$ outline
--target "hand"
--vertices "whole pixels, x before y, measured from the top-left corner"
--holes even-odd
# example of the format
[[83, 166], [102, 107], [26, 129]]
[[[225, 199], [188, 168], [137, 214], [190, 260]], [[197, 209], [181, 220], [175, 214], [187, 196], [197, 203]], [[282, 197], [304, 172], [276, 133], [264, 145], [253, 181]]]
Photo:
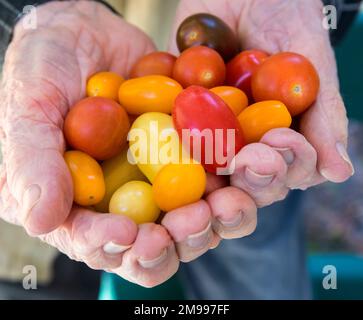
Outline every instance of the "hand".
[[[285, 198], [289, 189], [305, 189], [324, 181], [343, 182], [353, 174], [354, 170], [346, 150], [347, 144], [347, 119], [344, 104], [340, 95], [335, 60], [328, 33], [322, 26], [322, 2], [318, 0], [302, 1], [273, 0], [271, 1], [255, 0], [248, 1], [244, 0], [231, 1], [225, 0], [182, 0], [177, 12], [170, 48], [173, 53], [177, 52], [175, 37], [176, 29], [187, 16], [200, 12], [208, 12], [220, 17], [236, 32], [244, 49], [261, 49], [272, 54], [281, 51], [291, 51], [303, 54], [312, 61], [319, 73], [321, 82], [320, 92], [315, 104], [301, 117], [300, 130], [301, 134], [289, 129], [274, 129], [265, 134], [260, 142], [246, 146], [236, 156], [236, 169], [230, 180], [230, 184], [246, 192], [256, 203], [259, 208]], [[222, 208], [227, 206], [230, 201], [226, 195], [219, 204]]]
[[152, 42], [138, 29], [128, 24], [101, 4], [90, 1], [70, 2], [53, 2], [37, 7], [38, 26], [36, 30], [24, 30], [20, 21], [16, 27], [13, 40], [6, 53], [1, 89], [1, 115], [3, 164], [0, 176], [0, 216], [7, 221], [21, 225], [33, 236], [38, 236], [75, 260], [83, 261], [93, 268], [112, 271], [134, 282], [150, 287], [163, 282], [176, 272], [179, 263], [173, 242], [164, 227], [150, 223], [138, 227], [123, 215], [99, 214], [83, 208], [72, 206], [73, 194], [71, 177], [63, 159], [65, 145], [62, 128], [67, 109], [84, 96], [86, 80], [93, 73], [103, 70], [112, 70], [125, 76], [136, 59], [154, 49]]

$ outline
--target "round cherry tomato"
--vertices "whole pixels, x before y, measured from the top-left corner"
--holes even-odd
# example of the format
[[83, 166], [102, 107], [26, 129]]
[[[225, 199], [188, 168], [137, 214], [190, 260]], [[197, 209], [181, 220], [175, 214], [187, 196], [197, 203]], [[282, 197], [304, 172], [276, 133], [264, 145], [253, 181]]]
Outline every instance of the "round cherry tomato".
[[220, 55], [214, 50], [204, 46], [197, 46], [184, 50], [176, 60], [173, 71], [173, 78], [181, 84], [185, 88], [191, 85], [197, 85], [209, 88], [222, 85], [225, 79], [225, 75], [226, 71], [224, 62]]
[[139, 115], [146, 112], [157, 112], [170, 113], [176, 96], [182, 91], [181, 85], [169, 77], [157, 75], [148, 76], [132, 79], [125, 81], [121, 86], [119, 90], [119, 100], [121, 104], [130, 114]]
[[[129, 133], [129, 150], [133, 160], [152, 184], [158, 172], [166, 165], [170, 163], [178, 163], [182, 161], [184, 155], [178, 134], [174, 128], [173, 121], [171, 116], [163, 113], [151, 112], [139, 116], [134, 122]], [[188, 154], [188, 160], [190, 159]]]
[[241, 112], [244, 109], [248, 106], [248, 99], [245, 93], [239, 89], [234, 87], [228, 86], [221, 86], [210, 89], [213, 93], [217, 94], [230, 108], [237, 117]]
[[105, 160], [114, 156], [121, 151], [127, 140], [127, 136], [130, 126], [127, 114], [123, 108], [117, 103], [110, 99], [98, 97], [89, 97], [78, 102], [69, 112], [66, 117], [64, 125], [64, 132], [67, 142], [75, 149], [80, 150], [88, 154], [98, 160]]
[[102, 170], [98, 162], [88, 155], [80, 151], [67, 151], [64, 155], [65, 162], [66, 162], [71, 174], [73, 183], [74, 201], [75, 202], [80, 205], [87, 206], [96, 204], [103, 199], [105, 192], [105, 185]]
[[135, 78], [150, 75], [163, 75], [168, 77], [172, 77], [172, 73], [174, 64], [176, 60], [175, 56], [167, 52], [152, 52], [140, 58], [134, 65], [131, 70], [130, 74], [130, 78]]
[[252, 101], [251, 80], [252, 76], [255, 72], [259, 65], [268, 58], [268, 54], [262, 51], [258, 50], [247, 50], [240, 53], [229, 62], [226, 67], [226, 84], [232, 86], [236, 87], [240, 89], [247, 95], [250, 102]]
[[[184, 145], [188, 146], [190, 140], [190, 153], [196, 160], [200, 161], [206, 170], [212, 173], [216, 173], [218, 168], [223, 169], [244, 145], [244, 138], [237, 118], [221, 98], [209, 90], [196, 86], [191, 86], [183, 91], [176, 99], [173, 110], [173, 118], [175, 127]], [[187, 132], [191, 137], [185, 136]]]
[[87, 96], [92, 97], [96, 96], [101, 97], [112, 99], [118, 102], [118, 92], [119, 88], [124, 81], [124, 78], [117, 74], [113, 72], [99, 72], [90, 77], [88, 81], [86, 86]]
[[219, 18], [213, 15], [205, 13], [200, 13], [187, 17], [181, 24], [177, 32], [177, 44], [180, 51], [181, 52], [191, 47], [200, 45], [209, 47], [215, 50], [227, 61], [237, 54], [239, 49], [238, 41], [236, 35], [226, 23]]
[[168, 164], [159, 172], [153, 184], [153, 194], [157, 205], [164, 211], [170, 211], [179, 207], [187, 205], [197, 201], [203, 196], [206, 186], [206, 175], [203, 167], [199, 164]]
[[124, 150], [118, 155], [110, 159], [103, 162], [101, 166], [103, 173], [105, 184], [106, 191], [102, 201], [95, 205], [94, 207], [97, 211], [105, 213], [108, 212], [110, 199], [114, 192], [121, 186], [127, 182], [134, 180], [146, 181], [146, 177], [140, 171], [137, 166], [129, 162], [127, 156], [127, 152], [128, 148], [124, 148]]
[[152, 187], [150, 184], [143, 181], [131, 181], [118, 188], [111, 198], [109, 208], [110, 213], [118, 214], [122, 214], [130, 218], [137, 224], [152, 222], [155, 222], [159, 216], [160, 211], [155, 202], [153, 196]]
[[245, 138], [248, 143], [258, 142], [262, 138], [264, 134], [270, 130], [275, 128], [290, 127], [292, 120], [291, 116], [286, 106], [282, 102], [278, 101], [264, 101], [253, 104], [242, 111], [238, 118], [240, 124]]
[[315, 68], [309, 60], [303, 56], [299, 54], [287, 52], [283, 52], [272, 56], [265, 61], [256, 71], [252, 78], [252, 88], [253, 96], [256, 101], [271, 100], [278, 100], [284, 103], [289, 110], [291, 115], [295, 116], [305, 111], [316, 99], [319, 89], [319, 77]]

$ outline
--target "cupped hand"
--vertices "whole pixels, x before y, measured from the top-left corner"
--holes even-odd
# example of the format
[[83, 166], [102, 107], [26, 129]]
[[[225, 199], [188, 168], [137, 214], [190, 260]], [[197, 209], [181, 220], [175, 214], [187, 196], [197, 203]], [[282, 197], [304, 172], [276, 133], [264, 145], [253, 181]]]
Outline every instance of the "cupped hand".
[[[276, 0], [271, 1], [255, 0], [238, 0], [234, 1], [222, 0], [182, 0], [177, 12], [169, 49], [174, 53], [178, 52], [175, 40], [176, 29], [187, 16], [202, 12], [214, 14], [226, 22], [236, 33], [243, 49], [261, 49], [271, 54], [283, 51], [290, 51], [303, 54], [312, 61], [319, 73], [321, 84], [319, 95], [313, 106], [301, 117], [299, 133], [291, 129], [275, 129], [266, 133], [260, 142], [246, 146], [235, 156], [235, 170], [230, 179], [230, 185], [244, 191], [254, 200], [258, 207], [263, 207], [285, 198], [290, 189], [304, 189], [325, 181], [343, 182], [353, 174], [354, 170], [346, 150], [347, 146], [347, 119], [344, 104], [340, 95], [335, 58], [330, 44], [328, 31], [323, 28], [323, 6], [321, 0], [298, 1]], [[231, 197], [226, 194], [221, 199], [219, 207], [227, 207]], [[219, 213], [212, 208], [212, 216]], [[209, 199], [214, 197], [212, 192]]]
[[98, 71], [110, 70], [126, 76], [135, 59], [155, 49], [152, 43], [141, 31], [127, 23], [104, 6], [93, 1], [50, 2], [37, 8], [37, 27], [34, 31], [24, 29], [21, 20], [16, 26], [13, 39], [6, 53], [1, 90], [1, 117], [3, 161], [0, 179], [0, 216], [7, 221], [21, 225], [33, 236], [38, 236], [72, 258], [87, 263], [90, 267], [114, 272], [136, 283], [150, 287], [163, 282], [176, 272], [179, 262], [173, 241], [163, 226], [150, 223], [137, 227], [134, 222], [123, 216], [107, 214], [99, 214], [83, 208], [72, 206], [73, 196], [71, 176], [63, 159], [65, 143], [62, 131], [63, 122], [69, 108], [84, 96], [87, 77]]

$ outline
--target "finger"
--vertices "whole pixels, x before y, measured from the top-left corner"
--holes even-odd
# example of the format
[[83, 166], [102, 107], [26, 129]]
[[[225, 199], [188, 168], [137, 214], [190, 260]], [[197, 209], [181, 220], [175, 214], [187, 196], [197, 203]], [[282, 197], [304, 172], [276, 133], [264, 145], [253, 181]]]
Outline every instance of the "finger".
[[269, 205], [286, 197], [288, 190], [285, 185], [286, 180], [287, 166], [284, 160], [280, 154], [268, 146], [261, 143], [254, 143], [244, 147], [235, 157], [234, 169], [233, 173], [230, 177], [230, 181], [231, 185], [245, 191], [255, 202], [258, 208]]
[[214, 239], [211, 223], [211, 214], [209, 206], [203, 199], [193, 204], [178, 208], [167, 213], [163, 219], [162, 224], [169, 232], [176, 244], [177, 251], [180, 261], [185, 262], [191, 261], [208, 251], [211, 246]]
[[215, 191], [208, 196], [206, 200], [211, 208], [213, 219], [213, 230], [223, 239], [229, 239], [240, 238], [251, 234], [255, 230], [257, 223], [257, 209], [254, 202], [246, 193], [239, 189], [234, 187], [227, 187]]
[[8, 187], [6, 178], [6, 174], [5, 165], [1, 163], [0, 174], [0, 218], [1, 218], [9, 223], [16, 224], [20, 224], [18, 220], [16, 215], [18, 208], [18, 204], [11, 194]]
[[121, 267], [111, 270], [130, 281], [146, 287], [153, 287], [162, 283], [169, 279], [178, 270], [179, 262], [173, 242], [165, 228], [159, 225], [151, 223], [139, 225], [139, 231], [133, 247], [124, 254]]
[[218, 176], [208, 172], [206, 173], [207, 179], [205, 194], [206, 196], [216, 190], [226, 186], [229, 184], [228, 178], [225, 176]]
[[83, 261], [90, 267], [96, 269], [108, 269], [115, 268], [121, 265], [123, 253], [131, 247], [137, 236], [137, 227], [133, 221], [122, 215], [106, 214], [100, 214], [78, 207], [74, 207], [70, 215], [65, 223], [54, 231], [48, 234], [41, 236], [42, 240], [52, 245], [73, 259], [79, 261]]
[[317, 155], [315, 150], [306, 139], [306, 138], [294, 130], [286, 128], [272, 129], [263, 136], [260, 142], [270, 146], [280, 153], [288, 166], [286, 181], [286, 186], [291, 189], [296, 189], [307, 188], [305, 187], [310, 186], [319, 181], [316, 181], [316, 175]]

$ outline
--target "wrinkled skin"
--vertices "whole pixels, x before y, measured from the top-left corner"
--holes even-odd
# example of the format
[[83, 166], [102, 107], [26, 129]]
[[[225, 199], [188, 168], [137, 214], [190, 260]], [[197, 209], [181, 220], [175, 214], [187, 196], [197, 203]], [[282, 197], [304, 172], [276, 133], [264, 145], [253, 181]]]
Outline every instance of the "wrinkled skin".
[[23, 30], [19, 23], [5, 59], [0, 101], [3, 162], [0, 178], [0, 215], [4, 220], [23, 226], [29, 234], [39, 237], [74, 259], [87, 263], [90, 267], [116, 273], [129, 280], [144, 286], [151, 287], [163, 282], [176, 272], [180, 261], [191, 261], [217, 245], [220, 240], [245, 236], [254, 231], [257, 222], [256, 209], [284, 198], [289, 189], [308, 187], [327, 180], [338, 182], [344, 181], [354, 172], [346, 154], [343, 159], [335, 147], [338, 142], [340, 151], [345, 150], [347, 139], [347, 121], [344, 107], [339, 93], [334, 58], [326, 31], [321, 28], [321, 3], [316, 0], [305, 1], [261, 0], [208, 0], [202, 1], [181, 1], [177, 14], [170, 49], [176, 54], [175, 32], [182, 19], [194, 13], [203, 11], [218, 15], [237, 32], [245, 47], [265, 50], [271, 53], [283, 50], [300, 52], [310, 58], [320, 72], [322, 86], [320, 95], [315, 105], [302, 119], [301, 130], [305, 137], [289, 129], [275, 129], [266, 134], [260, 143], [249, 145], [236, 156], [236, 170], [229, 183], [225, 178], [208, 175], [207, 195], [206, 199], [168, 213], [164, 218], [161, 225], [147, 224], [138, 227], [126, 217], [107, 214], [101, 215], [80, 207], [72, 207], [72, 188], [71, 179], [62, 156], [65, 146], [62, 130], [64, 118], [69, 107], [84, 95], [86, 78], [99, 70], [111, 70], [126, 76], [133, 63], [141, 56], [154, 50], [152, 42], [140, 31], [113, 14], [101, 4], [82, 1], [71, 3], [54, 2], [38, 7], [38, 30]]

